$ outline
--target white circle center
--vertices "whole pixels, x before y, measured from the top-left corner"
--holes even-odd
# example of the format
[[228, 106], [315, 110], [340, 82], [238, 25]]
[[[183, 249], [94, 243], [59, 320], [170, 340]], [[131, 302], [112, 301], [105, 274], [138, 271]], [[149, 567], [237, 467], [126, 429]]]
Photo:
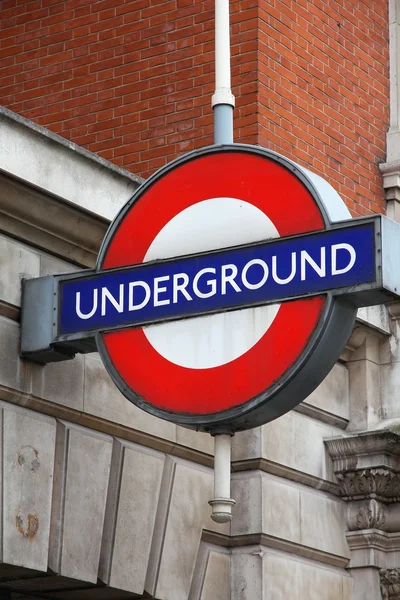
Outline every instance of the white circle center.
[[[279, 310], [280, 304], [244, 309], [207, 316], [198, 317], [157, 325], [142, 327], [149, 342], [158, 353], [174, 364], [191, 369], [204, 369], [216, 367], [231, 362], [252, 348], [261, 338], [271, 325]], [[212, 198], [193, 205], [179, 213], [164, 226], [156, 237], [147, 252], [143, 262], [217, 249], [279, 237], [279, 233], [273, 223], [260, 209], [245, 201], [233, 198]]]

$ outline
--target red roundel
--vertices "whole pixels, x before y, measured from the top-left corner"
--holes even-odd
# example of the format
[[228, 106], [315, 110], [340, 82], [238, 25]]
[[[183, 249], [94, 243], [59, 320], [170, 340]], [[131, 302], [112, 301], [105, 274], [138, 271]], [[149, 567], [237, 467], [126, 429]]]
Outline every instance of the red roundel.
[[[102, 334], [99, 346], [104, 361], [122, 391], [142, 408], [170, 420], [207, 429], [207, 423], [219, 424], [219, 416], [238, 415], [257, 408], [258, 403], [267, 405], [269, 392], [278, 389], [282, 380], [290, 378], [301, 365], [302, 358], [327, 310], [327, 295], [266, 307], [248, 308], [233, 312]], [[133, 265], [144, 261], [183, 255], [256, 241], [270, 237], [282, 237], [325, 229], [329, 223], [312, 185], [287, 161], [276, 155], [257, 149], [237, 145], [200, 151], [176, 161], [149, 179], [117, 217], [107, 234], [99, 259], [98, 270]], [[240, 428], [246, 428], [242, 421]]]

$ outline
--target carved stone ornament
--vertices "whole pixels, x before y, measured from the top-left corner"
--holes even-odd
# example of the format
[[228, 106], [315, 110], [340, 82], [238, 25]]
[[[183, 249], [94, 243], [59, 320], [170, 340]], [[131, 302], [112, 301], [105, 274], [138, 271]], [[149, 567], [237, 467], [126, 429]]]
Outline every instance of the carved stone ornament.
[[373, 468], [371, 469], [365, 469], [354, 471], [349, 471], [336, 474], [339, 484], [342, 498], [346, 501], [351, 501], [367, 499], [375, 499], [387, 503], [400, 502], [400, 474], [384, 468]]
[[380, 569], [380, 580], [381, 584], [382, 600], [398, 600], [400, 597], [400, 568], [396, 568], [392, 569]]
[[330, 439], [325, 442], [333, 462], [333, 468], [339, 484], [342, 498], [348, 502], [363, 500], [375, 500], [388, 504], [400, 501], [400, 435], [397, 431], [383, 430], [362, 433], [348, 436], [342, 436]]
[[383, 530], [385, 527], [387, 515], [386, 514], [387, 511], [386, 506], [374, 499], [372, 499], [359, 504], [349, 504], [347, 512], [347, 524], [350, 531], [370, 529], [376, 529]]

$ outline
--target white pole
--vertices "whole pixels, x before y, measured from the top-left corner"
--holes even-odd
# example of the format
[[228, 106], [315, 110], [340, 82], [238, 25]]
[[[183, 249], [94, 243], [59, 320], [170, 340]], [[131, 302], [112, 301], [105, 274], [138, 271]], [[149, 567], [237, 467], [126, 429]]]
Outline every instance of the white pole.
[[214, 498], [208, 502], [212, 508], [211, 518], [218, 523], [224, 523], [232, 520], [232, 507], [236, 502], [230, 498], [231, 468], [231, 436], [228, 434], [216, 434], [215, 438], [214, 473]]
[[[215, 0], [215, 71], [216, 85], [215, 92], [212, 98], [212, 105], [214, 112], [214, 144], [228, 144], [233, 142], [233, 110], [235, 102], [231, 89], [230, 44], [229, 0]], [[231, 434], [219, 433], [214, 436], [215, 442], [214, 465], [214, 498], [208, 502], [212, 508], [211, 518], [218, 523], [230, 522], [232, 518], [232, 507], [236, 502], [230, 498], [231, 468]]]
[[215, 0], [215, 86], [216, 84], [215, 92], [212, 98], [212, 106], [214, 110], [214, 143], [233, 143], [233, 109], [235, 104], [235, 100], [231, 90], [230, 44], [229, 1], [230, 0]]

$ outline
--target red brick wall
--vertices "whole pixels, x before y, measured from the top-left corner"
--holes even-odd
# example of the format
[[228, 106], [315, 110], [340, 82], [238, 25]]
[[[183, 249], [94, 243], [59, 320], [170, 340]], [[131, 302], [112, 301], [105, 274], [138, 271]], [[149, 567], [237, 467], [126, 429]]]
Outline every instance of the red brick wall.
[[[213, 0], [67, 0], [6, 0], [0, 3], [0, 103], [123, 167], [145, 176], [181, 153], [212, 143], [212, 113], [210, 105], [214, 83]], [[388, 53], [387, 0], [259, 0], [231, 0], [231, 11], [233, 91], [238, 100], [235, 115], [235, 140], [247, 143], [257, 143], [281, 152], [328, 178], [344, 197], [355, 215], [384, 210], [384, 197], [377, 164], [385, 158], [385, 136], [388, 125]]]
[[388, 0], [271, 0], [261, 3], [259, 49], [259, 143], [288, 156], [329, 180], [345, 200], [355, 216], [385, 211], [385, 202], [378, 164], [385, 161], [386, 137], [389, 121], [388, 26]]
[[[2, 1], [0, 43], [0, 103], [118, 164], [144, 176], [183, 152], [213, 143], [213, 124], [211, 104], [214, 76], [214, 44], [213, 1], [183, 0], [106, 0], [94, 2], [90, 0], [37, 0], [30, 2]], [[235, 62], [236, 92], [240, 94], [237, 115], [237, 134], [243, 142], [256, 143], [256, 89], [255, 82], [257, 43], [257, 9], [245, 8], [250, 2], [234, 2], [232, 6], [232, 21], [236, 31], [233, 41], [233, 53], [237, 58]]]

